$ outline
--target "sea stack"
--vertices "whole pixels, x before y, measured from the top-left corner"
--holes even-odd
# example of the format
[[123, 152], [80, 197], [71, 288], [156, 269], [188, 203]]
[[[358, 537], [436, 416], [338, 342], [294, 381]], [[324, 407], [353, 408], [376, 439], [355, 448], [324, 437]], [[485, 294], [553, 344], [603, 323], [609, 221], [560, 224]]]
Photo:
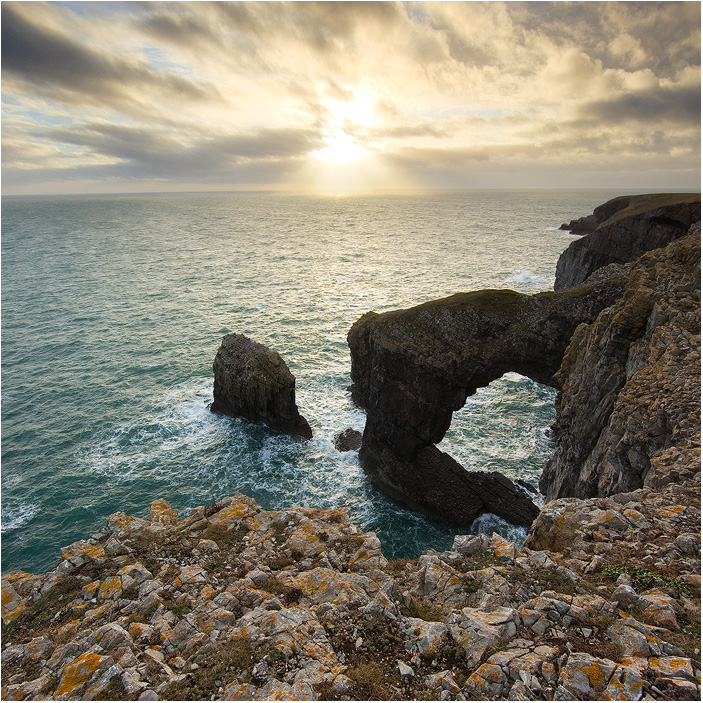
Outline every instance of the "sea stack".
[[295, 398], [295, 378], [284, 361], [278, 353], [240, 334], [229, 334], [224, 337], [213, 364], [214, 380], [212, 411], [257, 422], [262, 422], [275, 431], [300, 439], [312, 439], [312, 431], [306, 419], [299, 413]]

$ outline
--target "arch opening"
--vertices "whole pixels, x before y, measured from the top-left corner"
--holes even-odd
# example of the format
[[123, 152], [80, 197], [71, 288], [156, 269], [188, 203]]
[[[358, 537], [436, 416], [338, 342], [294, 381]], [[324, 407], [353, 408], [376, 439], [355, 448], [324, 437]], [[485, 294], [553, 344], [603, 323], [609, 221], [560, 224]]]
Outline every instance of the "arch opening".
[[467, 398], [464, 407], [452, 414], [451, 424], [441, 442], [436, 445], [439, 450], [449, 455], [469, 471], [498, 471], [511, 479], [525, 481], [536, 489], [543, 468], [554, 448], [548, 429], [555, 419], [555, 407], [556, 389], [514, 372], [508, 372]]

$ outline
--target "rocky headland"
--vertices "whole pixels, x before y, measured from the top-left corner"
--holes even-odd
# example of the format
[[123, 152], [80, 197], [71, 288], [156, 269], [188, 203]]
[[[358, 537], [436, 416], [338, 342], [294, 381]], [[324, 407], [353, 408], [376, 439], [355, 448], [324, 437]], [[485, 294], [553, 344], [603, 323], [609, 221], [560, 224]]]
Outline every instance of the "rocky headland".
[[[419, 700], [700, 700], [700, 225], [626, 264], [608, 262], [576, 288], [531, 297], [505, 291], [467, 294], [406, 311], [362, 318], [354, 331], [377, 365], [354, 362], [355, 393], [370, 417], [359, 454], [378, 447], [419, 471], [465, 395], [510, 369], [558, 387], [554, 457], [546, 467], [542, 486], [551, 500], [530, 519], [531, 527], [523, 547], [495, 535], [457, 536], [451, 550], [388, 562], [375, 535], [353, 526], [347, 510], [286, 509], [268, 512], [244, 495], [229, 497], [180, 517], [163, 499], [153, 501], [147, 519], [116, 513], [91, 536], [63, 549], [58, 567], [45, 574], [7, 573], [2, 578], [2, 699], [107, 700]], [[461, 343], [452, 340], [445, 319], [465, 330]], [[395, 409], [389, 398], [405, 408], [399, 419], [382, 418]], [[395, 375], [379, 366], [388, 359], [401, 368]], [[510, 332], [533, 344], [509, 344]], [[494, 360], [503, 347], [507, 362]]]
[[436, 447], [450, 426], [453, 411], [459, 410], [469, 396], [510, 370], [551, 385], [573, 333], [580, 323], [594, 321], [601, 310], [619, 299], [624, 288], [625, 278], [619, 274], [602, 281], [567, 291], [542, 293], [531, 296], [508, 290], [487, 290], [459, 294], [409, 309], [378, 314], [370, 312], [355, 323], [348, 335], [351, 357], [352, 397], [366, 412], [367, 417], [359, 459], [370, 480], [388, 494], [431, 517], [465, 529], [483, 512], [494, 512], [509, 521], [529, 526], [539, 511], [524, 491], [499, 473], [469, 472]]
[[691, 225], [700, 221], [700, 194], [654, 194], [618, 198], [610, 201], [594, 211], [596, 226], [592, 232], [574, 241], [559, 258], [556, 270], [555, 291], [569, 288], [584, 282], [593, 272], [611, 263], [621, 264], [631, 262], [647, 251], [665, 246], [676, 239], [686, 235]]

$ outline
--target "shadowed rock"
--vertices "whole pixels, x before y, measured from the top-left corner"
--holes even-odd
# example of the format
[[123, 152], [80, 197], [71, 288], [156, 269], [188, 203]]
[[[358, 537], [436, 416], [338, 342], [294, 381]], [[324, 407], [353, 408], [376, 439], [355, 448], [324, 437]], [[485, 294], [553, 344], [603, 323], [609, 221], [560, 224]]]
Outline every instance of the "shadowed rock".
[[353, 400], [368, 413], [359, 459], [370, 480], [387, 493], [436, 519], [456, 525], [469, 525], [481, 512], [489, 511], [517, 524], [529, 524], [538, 511], [525, 492], [500, 474], [470, 473], [433, 445], [441, 441], [450, 425], [453, 411], [462, 408], [468, 396], [511, 370], [550, 386], [572, 334], [580, 323], [593, 321], [599, 312], [621, 295], [625, 280], [619, 274], [593, 285], [556, 293], [549, 292], [530, 296], [507, 290], [487, 290], [460, 294], [407, 309], [380, 314], [369, 313], [356, 322], [347, 336], [352, 360]]
[[229, 334], [224, 337], [213, 364], [214, 380], [212, 411], [253, 421], [262, 422], [274, 430], [297, 438], [310, 439], [313, 434], [307, 420], [299, 413], [295, 400], [295, 378], [278, 353], [240, 334]]
[[649, 195], [627, 195], [625, 196], [619, 196], [610, 200], [603, 204], [596, 207], [591, 215], [572, 220], [567, 224], [562, 224], [560, 229], [569, 231], [574, 234], [589, 234], [594, 231], [600, 225], [620, 211], [627, 207], [632, 203], [653, 197]]
[[[596, 270], [611, 263], [621, 264], [631, 262], [648, 251], [662, 247], [685, 235], [692, 224], [700, 220], [700, 194], [656, 194], [654, 195], [624, 196], [611, 200], [595, 209], [593, 217], [597, 225], [595, 231], [573, 242], [559, 258], [556, 271], [555, 290], [561, 290], [581, 284]], [[572, 221], [572, 225], [581, 221]]]
[[358, 431], [351, 428], [348, 428], [334, 436], [334, 446], [338, 451], [343, 452], [358, 450], [360, 448], [362, 441], [362, 434]]
[[690, 234], [661, 249], [648, 252], [632, 264], [623, 297], [602, 313], [590, 324], [579, 327], [568, 348], [557, 376], [560, 388], [556, 401], [557, 416], [554, 428], [555, 451], [544, 469], [539, 485], [548, 500], [570, 496], [585, 498], [610, 495], [636, 490], [645, 485], [662, 452], [672, 447], [683, 449], [700, 441], [700, 227], [699, 223], [690, 228]]

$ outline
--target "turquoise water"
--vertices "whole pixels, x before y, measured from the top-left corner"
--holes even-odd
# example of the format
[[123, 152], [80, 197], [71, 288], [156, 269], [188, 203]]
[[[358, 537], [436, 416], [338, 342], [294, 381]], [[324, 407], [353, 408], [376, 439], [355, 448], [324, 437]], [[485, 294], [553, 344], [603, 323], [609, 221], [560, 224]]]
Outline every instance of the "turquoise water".
[[[556, 260], [573, 236], [555, 229], [561, 222], [585, 214], [617, 192], [442, 192], [373, 196], [323, 197], [262, 193], [83, 196], [2, 198], [2, 569], [47, 570], [55, 564], [61, 547], [86, 536], [116, 510], [146, 517], [150, 501], [162, 496], [181, 512], [237, 491], [253, 496], [267, 509], [304, 504], [315, 507], [348, 506], [360, 527], [377, 532], [389, 557], [416, 555], [430, 548], [447, 549], [454, 532], [403, 509], [367, 484], [355, 453], [338, 453], [331, 444], [335, 434], [349, 426], [363, 431], [364, 414], [350, 404], [347, 330], [362, 313], [409, 306], [453, 293], [488, 287], [511, 288], [529, 293], [552, 288]], [[467, 401], [441, 445], [469, 468], [497, 470], [536, 482], [550, 449], [545, 430], [553, 419], [553, 391], [510, 373]], [[297, 403], [314, 431], [313, 441], [302, 445], [257, 425], [212, 415], [207, 408], [212, 392], [212, 361], [224, 333], [240, 332], [279, 351], [297, 378]], [[474, 527], [519, 537], [519, 530], [490, 517]]]

